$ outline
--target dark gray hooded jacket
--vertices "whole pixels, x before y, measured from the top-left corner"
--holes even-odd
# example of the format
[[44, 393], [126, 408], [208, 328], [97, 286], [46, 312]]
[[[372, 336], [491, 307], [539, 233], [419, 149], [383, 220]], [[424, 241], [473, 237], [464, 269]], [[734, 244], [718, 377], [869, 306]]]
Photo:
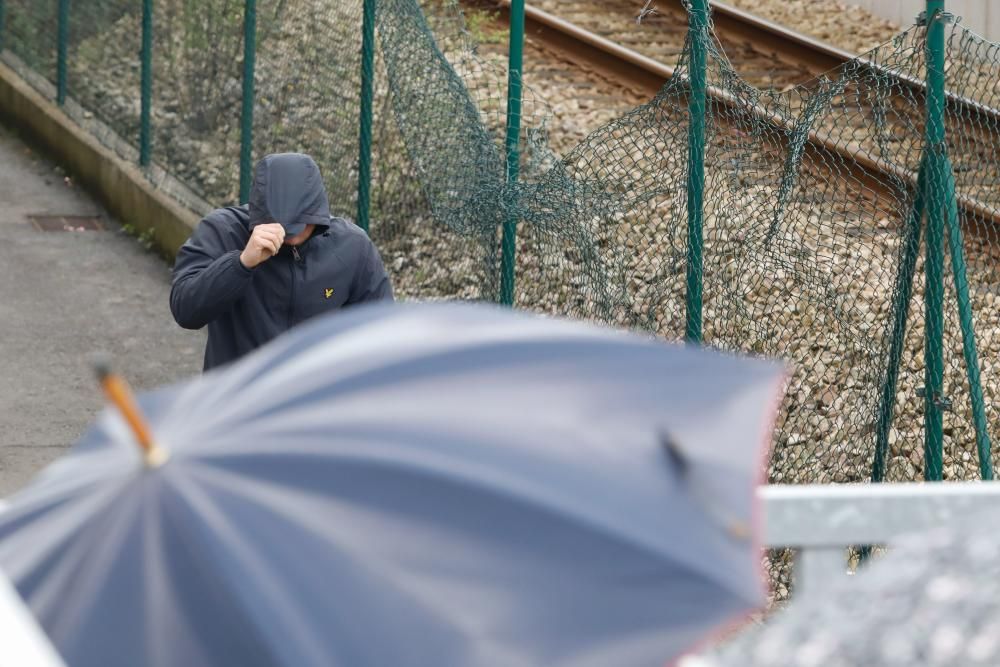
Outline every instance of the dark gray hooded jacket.
[[[354, 304], [393, 299], [390, 283], [376, 248], [363, 231], [348, 220], [331, 217], [326, 193], [317, 164], [309, 157], [301, 154], [270, 155], [257, 164], [249, 205], [217, 209], [203, 219], [178, 254], [174, 268], [170, 304], [174, 318], [183, 328], [198, 329], [208, 325], [208, 340], [204, 362], [205, 370], [233, 361], [311, 317]], [[249, 239], [253, 226], [274, 221], [282, 224], [290, 237], [311, 223], [317, 226], [308, 241], [297, 247], [284, 246], [278, 254], [250, 270], [238, 260]]]

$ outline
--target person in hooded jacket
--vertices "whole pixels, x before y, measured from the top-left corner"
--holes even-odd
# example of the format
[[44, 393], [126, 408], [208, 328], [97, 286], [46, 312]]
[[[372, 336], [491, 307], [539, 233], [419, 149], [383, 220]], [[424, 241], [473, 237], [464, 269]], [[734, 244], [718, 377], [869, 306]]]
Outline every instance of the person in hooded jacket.
[[269, 155], [256, 164], [249, 205], [219, 208], [204, 218], [176, 256], [169, 304], [177, 324], [188, 329], [209, 328], [203, 368], [207, 370], [234, 361], [308, 318], [366, 301], [393, 301], [392, 287], [376, 248], [364, 231], [346, 219], [331, 217], [327, 195], [317, 164], [305, 154], [288, 153]]

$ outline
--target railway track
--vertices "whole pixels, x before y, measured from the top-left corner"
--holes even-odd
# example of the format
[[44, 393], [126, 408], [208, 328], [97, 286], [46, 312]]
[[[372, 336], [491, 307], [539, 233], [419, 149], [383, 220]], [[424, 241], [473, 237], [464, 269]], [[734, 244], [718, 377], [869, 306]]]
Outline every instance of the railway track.
[[[676, 64], [682, 52], [687, 29], [686, 12], [680, 2], [659, 3], [658, 11], [635, 23], [635, 5], [595, 0], [538, 0], [526, 8], [526, 35], [571, 62], [579, 63], [641, 96], [653, 97], [667, 81], [678, 75]], [[816, 77], [847, 64], [855, 55], [722, 3], [712, 2], [712, 21], [726, 54], [744, 80], [759, 89], [786, 90], [815, 81]], [[810, 130], [804, 150], [821, 163], [823, 154], [837, 156], [851, 176], [873, 190], [873, 196], [899, 194], [899, 189], [916, 187], [917, 174], [912, 165], [895, 164], [880, 157], [876, 148], [857, 141], [845, 141], [821, 126]], [[983, 153], [967, 157], [965, 164], [990, 163], [989, 155], [1000, 151], [1000, 111], [950, 93], [948, 107], [965, 121], [952, 141], [964, 149]], [[968, 167], [959, 168], [958, 206], [966, 218], [1000, 228], [1000, 192], [994, 192], [995, 174], [980, 175]], [[709, 99], [732, 114], [751, 116], [784, 134], [793, 129], [794, 120], [759, 105], [750, 105], [718, 87], [709, 86]], [[918, 78], [888, 72], [875, 62], [861, 59], [855, 65], [882, 76], [891, 76], [900, 89], [908, 91], [907, 99], [894, 100], [895, 113], [908, 117], [912, 125], [920, 128], [922, 108], [913, 102], [923, 96], [923, 84]], [[497, 4], [480, 1], [475, 5], [497, 7], [506, 18], [510, 0], [502, 0]], [[870, 112], [858, 112], [855, 122], [867, 122]]]

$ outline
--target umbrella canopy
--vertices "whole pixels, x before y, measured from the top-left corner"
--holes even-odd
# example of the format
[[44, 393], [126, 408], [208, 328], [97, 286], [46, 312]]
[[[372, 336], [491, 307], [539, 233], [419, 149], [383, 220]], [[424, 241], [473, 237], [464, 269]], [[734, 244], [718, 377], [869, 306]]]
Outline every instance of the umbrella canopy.
[[0, 643], [0, 667], [66, 667], [13, 586], [2, 572], [0, 572], [0, 636], [4, 637]]
[[1000, 664], [1000, 538], [992, 528], [995, 515], [978, 518], [978, 520], [912, 537], [852, 577], [843, 576], [821, 594], [795, 602], [769, 622], [741, 637], [709, 657], [689, 662], [691, 667], [870, 667], [986, 667]]
[[662, 665], [719, 624], [759, 606], [763, 600], [758, 553], [751, 538], [754, 492], [783, 374], [776, 365], [661, 343], [603, 329], [479, 306], [425, 305], [362, 307], [304, 325], [231, 367], [140, 397], [159, 455], [143, 459], [118, 412], [105, 411], [68, 457], [53, 465], [0, 516], [0, 560], [70, 665], [241, 665], [350, 665]]

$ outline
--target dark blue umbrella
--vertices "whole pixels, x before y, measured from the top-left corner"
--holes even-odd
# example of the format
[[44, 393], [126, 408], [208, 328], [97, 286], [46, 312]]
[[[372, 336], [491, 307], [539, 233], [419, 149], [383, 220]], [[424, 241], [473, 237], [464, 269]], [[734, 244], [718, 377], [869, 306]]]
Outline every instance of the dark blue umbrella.
[[759, 606], [764, 598], [752, 528], [754, 493], [782, 376], [777, 366], [577, 324], [472, 305], [359, 308], [305, 325], [231, 367], [140, 398], [158, 454], [143, 457], [120, 412], [106, 410], [69, 455], [46, 471], [0, 515], [0, 566], [7, 571], [70, 666], [200, 665], [376, 666], [435, 665], [661, 665], [717, 626]]

